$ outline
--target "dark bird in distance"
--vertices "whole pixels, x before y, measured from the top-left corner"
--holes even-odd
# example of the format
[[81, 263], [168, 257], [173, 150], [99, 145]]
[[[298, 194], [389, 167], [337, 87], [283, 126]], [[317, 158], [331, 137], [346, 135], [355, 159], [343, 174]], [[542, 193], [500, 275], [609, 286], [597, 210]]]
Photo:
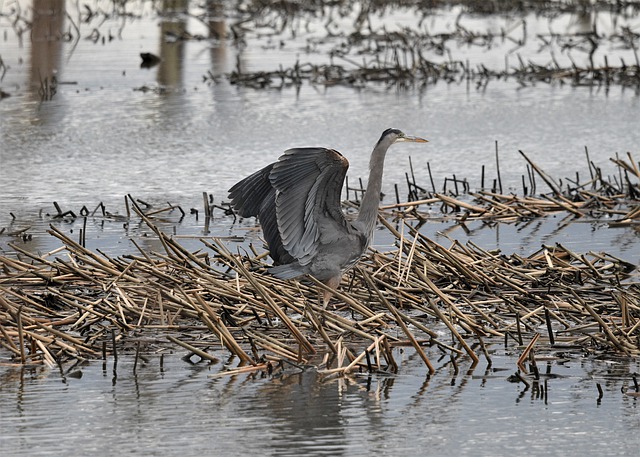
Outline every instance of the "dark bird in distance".
[[[281, 279], [291, 279], [308, 274], [335, 290], [340, 283], [343, 272], [355, 265], [370, 244], [377, 221], [385, 156], [389, 147], [394, 143], [403, 142], [427, 143], [425, 139], [407, 135], [396, 129], [387, 129], [382, 134], [371, 154], [367, 187], [356, 220], [348, 220], [341, 209], [341, 192], [349, 164], [347, 159], [336, 150], [319, 147], [295, 148], [286, 150], [278, 160], [235, 184], [229, 191], [232, 206], [241, 217], [258, 217], [274, 264], [268, 272]], [[327, 304], [332, 293], [323, 292], [323, 306]]]

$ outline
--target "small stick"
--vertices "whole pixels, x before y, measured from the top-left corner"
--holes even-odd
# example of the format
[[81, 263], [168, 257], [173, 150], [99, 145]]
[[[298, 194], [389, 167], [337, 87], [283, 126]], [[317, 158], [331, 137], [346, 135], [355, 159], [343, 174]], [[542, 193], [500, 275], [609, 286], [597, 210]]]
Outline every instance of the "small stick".
[[492, 365], [492, 361], [487, 350], [486, 346], [484, 342], [478, 333], [476, 333], [476, 337], [477, 337], [480, 344], [481, 349], [487, 361], [487, 369], [491, 367]]
[[184, 348], [197, 355], [203, 359], [206, 359], [214, 363], [218, 363], [219, 359], [197, 348], [170, 335], [168, 335], [167, 338], [170, 341]]
[[431, 185], [432, 189], [432, 192], [435, 193], [436, 191], [434, 181], [431, 170], [430, 164], [431, 163], [427, 162], [427, 167]]
[[532, 161], [529, 158], [521, 149], [519, 152], [525, 159], [529, 163], [533, 170], [535, 170], [539, 175], [545, 182], [556, 196], [561, 196], [560, 190], [555, 182], [541, 169]]
[[520, 316], [518, 311], [515, 311], [516, 322], [517, 334], [518, 335], [519, 345], [521, 345], [523, 344], [523, 340], [521, 330], [521, 323]]
[[502, 193], [503, 191], [501, 177], [499, 162], [499, 155], [498, 142], [499, 141], [495, 140], [495, 149], [496, 167], [498, 183], [499, 192]]
[[525, 360], [529, 357], [529, 354], [540, 336], [540, 334], [536, 333], [531, 340], [519, 358], [517, 362], [518, 367], [524, 372], [526, 372], [526, 368], [525, 370], [524, 365]]
[[127, 220], [130, 220], [131, 217], [130, 212], [130, 207], [128, 201], [128, 195], [125, 195], [124, 197], [125, 203], [125, 207], [127, 216]]
[[598, 391], [597, 404], [600, 404], [603, 397], [603, 390], [600, 384], [601, 383], [596, 383], [596, 386]]
[[18, 330], [18, 334], [20, 354], [21, 363], [24, 364], [26, 363], [26, 357], [23, 338], [24, 338], [23, 333], [22, 316], [23, 304], [18, 309], [16, 313], [16, 318]]
[[516, 372], [515, 375], [516, 378], [525, 385], [525, 390], [527, 390], [530, 388], [530, 384], [523, 378], [519, 372]]
[[556, 344], [555, 343], [550, 317], [550, 313], [549, 311], [546, 307], [544, 311], [545, 315], [546, 325], [547, 327], [550, 343], [552, 346]]
[[204, 203], [204, 217], [209, 218], [211, 217], [211, 206], [209, 206], [209, 197], [206, 192], [202, 192], [202, 199]]
[[223, 371], [210, 375], [209, 374], [209, 378], [218, 378], [224, 376], [232, 376], [245, 373], [248, 373], [261, 370], [267, 370], [269, 363], [263, 363], [252, 366], [242, 367], [234, 369]]

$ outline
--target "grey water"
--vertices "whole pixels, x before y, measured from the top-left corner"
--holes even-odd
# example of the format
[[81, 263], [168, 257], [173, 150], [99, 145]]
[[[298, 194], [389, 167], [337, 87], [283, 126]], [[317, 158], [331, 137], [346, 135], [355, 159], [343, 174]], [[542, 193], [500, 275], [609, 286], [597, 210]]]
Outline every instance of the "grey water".
[[[394, 354], [401, 366], [398, 376], [359, 376], [319, 383], [315, 370], [292, 369], [270, 378], [253, 375], [212, 378], [221, 366], [187, 363], [177, 354], [168, 354], [161, 369], [158, 355], [149, 355], [134, 375], [130, 358], [119, 362], [114, 380], [113, 363], [94, 362], [71, 370], [76, 376], [63, 376], [55, 370], [0, 366], [1, 433], [0, 450], [6, 456], [57, 455], [254, 455], [425, 455], [448, 456], [509, 455], [522, 452], [531, 455], [636, 455], [640, 442], [636, 431], [640, 425], [637, 399], [621, 392], [634, 389], [627, 373], [640, 370], [638, 361], [600, 360], [589, 357], [560, 355], [540, 366], [542, 395], [507, 380], [514, 371], [512, 353], [496, 347], [491, 352], [492, 368], [483, 361], [475, 369], [464, 363], [457, 372], [445, 356], [437, 361], [436, 374], [429, 378], [420, 358], [410, 351]], [[602, 400], [598, 401], [597, 383], [603, 388]]]
[[[497, 177], [495, 145], [498, 141], [500, 170], [506, 192], [520, 193], [526, 169], [520, 149], [553, 177], [585, 180], [589, 174], [585, 150], [606, 175], [615, 173], [610, 158], [630, 152], [638, 159], [640, 102], [637, 90], [613, 86], [609, 89], [495, 81], [480, 89], [464, 81], [432, 85], [424, 89], [396, 89], [374, 84], [360, 89], [311, 85], [265, 90], [233, 86], [224, 77], [239, 65], [246, 71], [269, 70], [298, 61], [323, 61], [322, 52], [308, 52], [304, 34], [250, 34], [241, 48], [219, 39], [167, 40], [167, 33], [185, 28], [195, 35], [209, 32], [195, 16], [202, 6], [176, 1], [180, 14], [157, 10], [154, 2], [126, 2], [128, 16], [106, 15], [82, 23], [75, 4], [61, 0], [0, 2], [0, 57], [6, 68], [0, 86], [9, 97], [0, 99], [0, 231], [0, 252], [7, 254], [10, 242], [44, 253], [61, 245], [45, 232], [50, 223], [76, 238], [83, 220], [54, 220], [54, 200], [65, 210], [94, 209], [101, 201], [112, 214], [125, 215], [124, 196], [130, 194], [159, 208], [170, 202], [186, 210], [184, 219], [174, 211], [160, 224], [192, 248], [202, 236], [241, 236], [259, 244], [259, 234], [252, 221], [237, 222], [218, 210], [207, 224], [202, 217], [202, 192], [210, 193], [217, 205], [226, 200], [226, 190], [237, 180], [273, 160], [290, 146], [330, 146], [350, 159], [350, 184], [366, 178], [368, 154], [382, 131], [392, 126], [429, 139], [428, 145], [396, 145], [386, 162], [384, 192], [392, 202], [396, 183], [406, 197], [405, 175], [411, 162], [417, 182], [429, 188], [429, 167], [437, 187], [454, 175], [479, 189], [483, 164], [487, 183]], [[493, 365], [461, 366], [457, 373], [446, 358], [439, 360], [436, 374], [428, 379], [419, 359], [409, 349], [397, 357], [403, 362], [399, 374], [319, 382], [313, 368], [271, 377], [251, 376], [211, 378], [221, 367], [187, 363], [179, 350], [166, 355], [162, 370], [156, 353], [133, 375], [131, 357], [122, 356], [114, 383], [112, 361], [90, 363], [74, 369], [83, 377], [62, 376], [57, 369], [12, 366], [7, 353], [0, 352], [0, 454], [5, 455], [249, 455], [411, 455], [636, 455], [640, 442], [637, 398], [626, 393], [633, 385], [630, 374], [640, 371], [639, 361], [552, 352], [547, 363], [543, 396], [508, 381], [518, 356], [500, 345], [491, 346]], [[443, 242], [449, 238], [526, 255], [544, 244], [563, 243], [578, 252], [605, 251], [637, 264], [640, 253], [637, 230], [607, 227], [607, 220], [572, 221], [557, 214], [521, 225], [469, 223], [470, 232], [443, 220], [435, 207], [432, 220], [421, 230]], [[462, 16], [462, 24], [473, 30], [505, 28], [518, 35], [524, 19], [530, 34], [595, 25], [603, 32], [625, 26], [638, 31], [638, 20], [603, 13], [592, 16]], [[132, 251], [132, 237], [150, 249], [158, 248], [141, 225], [99, 215], [87, 218], [87, 246], [116, 256]], [[451, 43], [451, 54], [499, 68], [521, 56], [546, 62], [552, 57], [531, 39], [515, 53], [512, 42], [497, 43], [490, 49]], [[398, 8], [372, 20], [387, 27], [418, 26], [410, 10]], [[451, 31], [461, 9], [436, 10], [421, 26]], [[619, 56], [632, 63], [633, 54], [612, 44], [594, 54], [597, 62]], [[58, 84], [52, 99], [42, 101], [43, 78], [55, 74]], [[140, 68], [140, 52], [153, 52], [163, 58], [158, 67]], [[586, 52], [556, 50], [555, 59], [586, 62]], [[31, 29], [18, 35], [15, 8], [30, 18]], [[310, 18], [306, 33], [312, 38], [323, 35], [321, 20]], [[115, 3], [98, 0], [87, 4], [91, 10], [109, 12]], [[81, 39], [55, 39], [57, 33], [77, 28]], [[335, 19], [347, 28], [353, 16]], [[379, 236], [375, 247], [384, 247], [388, 240]], [[218, 77], [215, 84], [205, 78], [209, 71]], [[599, 403], [597, 383], [605, 390]]]

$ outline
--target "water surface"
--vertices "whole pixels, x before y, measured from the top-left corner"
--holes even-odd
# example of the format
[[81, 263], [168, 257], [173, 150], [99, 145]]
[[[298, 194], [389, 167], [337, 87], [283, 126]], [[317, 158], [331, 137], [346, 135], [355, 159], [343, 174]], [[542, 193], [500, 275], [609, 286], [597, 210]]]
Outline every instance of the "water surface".
[[[119, 360], [115, 382], [112, 363], [95, 362], [71, 371], [83, 373], [81, 379], [64, 377], [54, 370], [0, 367], [2, 406], [0, 448], [10, 455], [85, 455], [108, 452], [142, 455], [195, 455], [199, 454], [237, 456], [257, 453], [269, 455], [439, 455], [443, 456], [510, 455], [521, 451], [531, 455], [634, 455], [640, 442], [635, 432], [640, 424], [637, 399], [620, 392], [632, 388], [628, 373], [640, 369], [637, 361], [605, 360], [555, 353], [554, 360], [540, 364], [542, 393], [508, 381], [514, 370], [511, 352], [494, 347], [490, 369], [484, 360], [474, 370], [464, 361], [456, 372], [446, 356], [436, 363], [437, 373], [429, 379], [420, 358], [410, 351], [395, 356], [402, 367], [398, 376], [361, 375], [339, 380], [319, 382], [314, 369], [302, 371], [292, 367], [274, 377], [246, 376], [210, 378], [221, 366], [191, 365], [175, 355], [167, 355], [161, 372], [157, 354], [132, 373], [132, 359]], [[604, 394], [599, 403], [596, 383], [601, 385]]]

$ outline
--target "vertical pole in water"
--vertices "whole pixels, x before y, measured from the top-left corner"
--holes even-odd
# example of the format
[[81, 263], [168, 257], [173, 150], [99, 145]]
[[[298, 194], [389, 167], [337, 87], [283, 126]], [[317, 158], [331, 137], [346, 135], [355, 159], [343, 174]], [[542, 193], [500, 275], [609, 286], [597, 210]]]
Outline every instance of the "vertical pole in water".
[[495, 141], [495, 146], [496, 166], [498, 183], [498, 187], [501, 195], [503, 191], [500, 172], [499, 159], [498, 141], [496, 139]]

